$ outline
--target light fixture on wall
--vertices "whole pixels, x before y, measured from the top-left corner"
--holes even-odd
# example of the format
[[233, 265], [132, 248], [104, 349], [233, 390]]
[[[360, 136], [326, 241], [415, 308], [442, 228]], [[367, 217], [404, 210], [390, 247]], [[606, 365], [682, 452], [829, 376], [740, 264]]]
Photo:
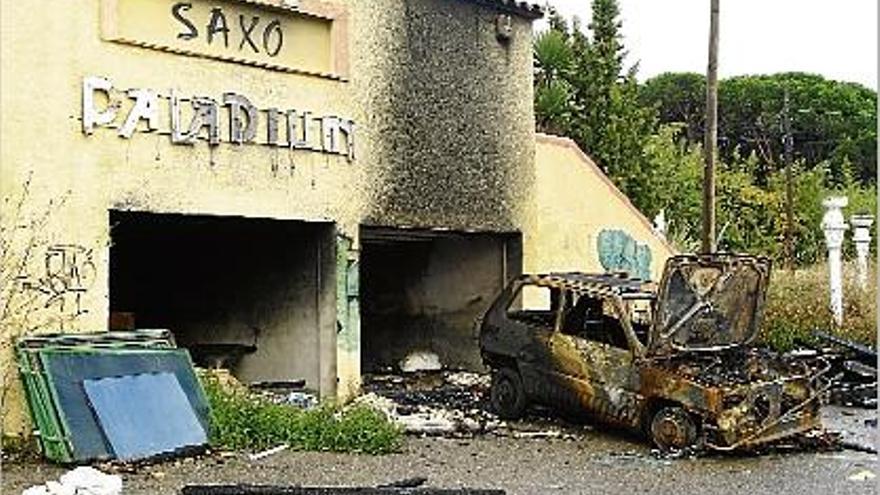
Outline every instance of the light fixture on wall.
[[497, 39], [501, 42], [506, 43], [511, 40], [513, 33], [513, 23], [512, 16], [508, 14], [498, 14], [495, 19], [496, 35]]

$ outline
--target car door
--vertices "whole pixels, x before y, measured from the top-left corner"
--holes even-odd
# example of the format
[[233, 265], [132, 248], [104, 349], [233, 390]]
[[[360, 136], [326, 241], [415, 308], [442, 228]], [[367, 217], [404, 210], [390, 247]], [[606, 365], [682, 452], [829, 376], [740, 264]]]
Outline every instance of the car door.
[[527, 396], [539, 402], [547, 402], [549, 395], [547, 384], [549, 378], [552, 374], [553, 362], [549, 347], [549, 342], [558, 318], [559, 304], [559, 290], [525, 282], [512, 297], [506, 309], [505, 321], [508, 326], [504, 334], [515, 337], [513, 356], [516, 360]]
[[[611, 300], [592, 297], [586, 294], [571, 293], [573, 304], [569, 304], [558, 328], [552, 335], [550, 346], [554, 358], [555, 370], [564, 386], [557, 392], [559, 401], [568, 407], [578, 408], [605, 421], [629, 425], [637, 421], [637, 374], [634, 368], [634, 358], [625, 338], [618, 310]], [[586, 309], [586, 314], [577, 313]]]

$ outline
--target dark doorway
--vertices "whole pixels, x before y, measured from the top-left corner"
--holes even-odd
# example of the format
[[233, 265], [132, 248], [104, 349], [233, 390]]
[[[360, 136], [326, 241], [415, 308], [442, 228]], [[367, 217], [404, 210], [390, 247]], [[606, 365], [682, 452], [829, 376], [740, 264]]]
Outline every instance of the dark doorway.
[[309, 388], [319, 389], [322, 372], [319, 362], [321, 330], [335, 332], [335, 319], [322, 317], [322, 310], [334, 308], [334, 229], [332, 224], [262, 219], [111, 211], [110, 288], [111, 325], [129, 325], [141, 328], [168, 328], [174, 333], [180, 345], [189, 348], [200, 365], [226, 365], [243, 381], [305, 379]]
[[510, 279], [519, 275], [522, 269], [521, 235], [514, 234], [463, 233], [459, 232], [361, 227], [361, 360], [363, 372], [371, 373], [397, 367], [400, 361], [413, 351], [435, 352], [443, 365], [450, 368], [482, 369], [473, 324]]

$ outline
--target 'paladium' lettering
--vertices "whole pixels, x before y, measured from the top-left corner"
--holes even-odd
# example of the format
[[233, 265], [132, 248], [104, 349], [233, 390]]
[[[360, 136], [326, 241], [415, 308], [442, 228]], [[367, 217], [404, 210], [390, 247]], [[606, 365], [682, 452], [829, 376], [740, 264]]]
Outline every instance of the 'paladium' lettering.
[[[228, 16], [222, 7], [213, 7], [204, 25], [204, 42], [210, 46], [222, 44], [225, 48], [256, 53], [264, 53], [271, 57], [276, 57], [282, 51], [285, 40], [284, 31], [280, 20], [276, 18], [272, 19], [267, 22], [259, 16], [239, 14]], [[196, 42], [200, 36], [200, 32], [191, 15], [193, 4], [189, 2], [179, 2], [172, 5], [170, 14], [179, 25], [180, 31], [175, 35], [178, 39]]]
[[[227, 91], [220, 102], [210, 97], [202, 96], [183, 98], [174, 89], [165, 97], [150, 89], [131, 89], [123, 93], [132, 101], [131, 108], [120, 121], [120, 92], [115, 92], [111, 80], [101, 77], [85, 77], [82, 84], [82, 129], [84, 134], [92, 135], [98, 127], [116, 127], [119, 138], [130, 139], [139, 130], [146, 132], [158, 131], [160, 126], [160, 100], [167, 100], [167, 113], [170, 117], [170, 136], [173, 144], [194, 145], [203, 140], [213, 147], [224, 141], [238, 145], [249, 143], [300, 150], [306, 150], [346, 156], [351, 161], [355, 159], [355, 125], [353, 121], [335, 116], [314, 116], [311, 111], [283, 110], [277, 108], [259, 109], [245, 95]], [[221, 105], [227, 108], [228, 132], [223, 140], [220, 123]], [[265, 141], [258, 142], [259, 126], [265, 120]], [[286, 141], [281, 141], [282, 118], [286, 133]]]

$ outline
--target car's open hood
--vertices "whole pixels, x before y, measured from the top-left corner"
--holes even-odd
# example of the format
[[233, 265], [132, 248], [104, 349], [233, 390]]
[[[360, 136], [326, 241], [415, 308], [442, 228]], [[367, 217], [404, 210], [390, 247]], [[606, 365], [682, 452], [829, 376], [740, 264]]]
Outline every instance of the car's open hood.
[[708, 351], [724, 349], [750, 343], [756, 336], [760, 323], [770, 272], [770, 262], [767, 258], [732, 254], [675, 256], [667, 261], [660, 285], [648, 347], [649, 354], [667, 354], [683, 351]]

